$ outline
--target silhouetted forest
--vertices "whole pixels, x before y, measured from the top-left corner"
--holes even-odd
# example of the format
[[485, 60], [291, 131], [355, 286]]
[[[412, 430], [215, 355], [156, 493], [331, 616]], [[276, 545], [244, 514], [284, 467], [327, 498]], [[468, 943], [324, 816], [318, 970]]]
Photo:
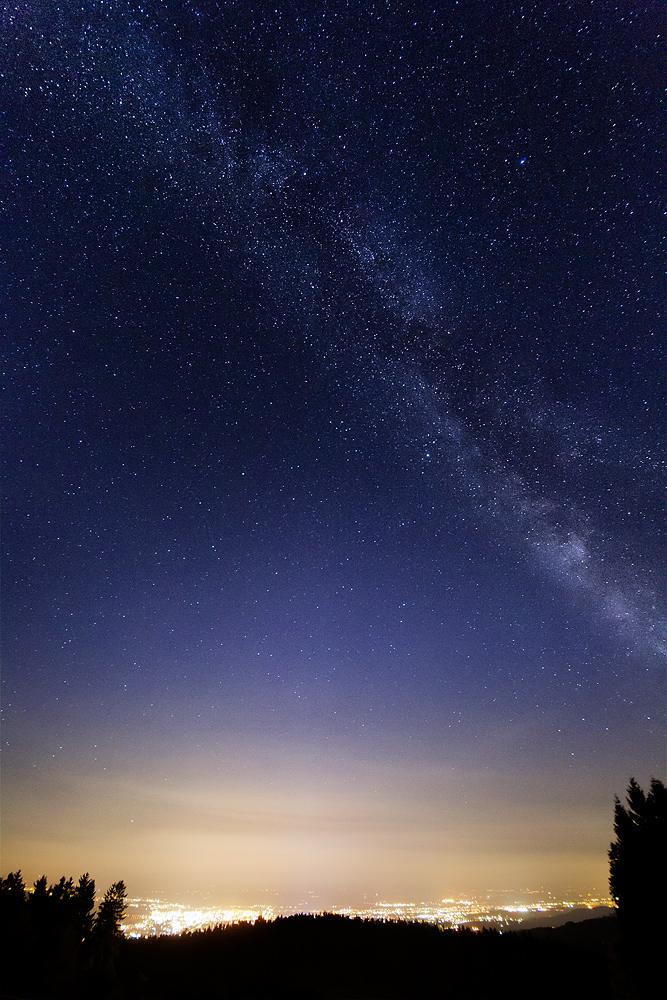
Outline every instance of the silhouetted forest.
[[629, 786], [627, 808], [615, 799], [615, 840], [610, 849], [610, 889], [619, 915], [521, 932], [446, 930], [432, 924], [353, 919], [329, 914], [295, 916], [171, 936], [128, 939], [120, 931], [126, 893], [123, 881], [109, 887], [95, 914], [95, 886], [88, 874], [48, 886], [44, 876], [27, 892], [19, 871], [0, 881], [0, 927], [3, 948], [2, 987], [4, 1000], [195, 1000], [361, 1000], [513, 998], [527, 993], [547, 999], [582, 998], [596, 1000], [653, 1000], [664, 995], [665, 979], [661, 948], [665, 930], [665, 831], [667, 797], [663, 784], [653, 781], [648, 795], [632, 780]]
[[77, 882], [64, 878], [49, 887], [44, 875], [27, 892], [21, 872], [17, 871], [0, 880], [0, 934], [3, 955], [2, 976], [2, 996], [36, 997], [105, 996], [115, 977], [115, 963], [124, 940], [120, 927], [125, 909], [126, 888], [122, 880], [109, 887], [95, 914], [95, 883], [86, 872]]
[[180, 1000], [187, 998], [258, 1000], [289, 998], [308, 1000], [451, 998], [513, 997], [527, 990], [548, 999], [578, 996], [602, 1000], [613, 997], [606, 948], [614, 936], [615, 917], [586, 922], [596, 925], [593, 936], [575, 932], [571, 940], [535, 934], [441, 930], [435, 925], [364, 920], [325, 914], [296, 916], [172, 936], [118, 940], [113, 960], [102, 967], [75, 970], [61, 936], [55, 949], [37, 950], [48, 942], [34, 940], [23, 961], [12, 961], [3, 997], [38, 998], [111, 998], [139, 1000]]

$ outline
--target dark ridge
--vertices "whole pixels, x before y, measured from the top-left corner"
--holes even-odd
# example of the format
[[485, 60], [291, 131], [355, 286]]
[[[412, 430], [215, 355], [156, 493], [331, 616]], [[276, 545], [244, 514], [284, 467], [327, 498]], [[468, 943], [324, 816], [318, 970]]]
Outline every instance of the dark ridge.
[[250, 1000], [262, 998], [301, 998], [305, 1000], [394, 1000], [437, 997], [512, 997], [528, 983], [545, 999], [572, 996], [575, 983], [578, 995], [594, 1000], [613, 997], [605, 954], [555, 937], [542, 940], [530, 934], [441, 930], [435, 925], [352, 919], [326, 914], [318, 916], [296, 916], [253, 925], [239, 925], [175, 937], [162, 937], [128, 940], [121, 952], [118, 981], [133, 984], [134, 992], [125, 995], [150, 1000], [192, 997]]

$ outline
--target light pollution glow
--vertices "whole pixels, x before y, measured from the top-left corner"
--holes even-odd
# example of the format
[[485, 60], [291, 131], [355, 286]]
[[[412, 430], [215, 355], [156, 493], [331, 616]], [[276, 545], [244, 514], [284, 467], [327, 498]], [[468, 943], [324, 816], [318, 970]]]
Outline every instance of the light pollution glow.
[[[360, 906], [364, 898], [431, 899], [449, 895], [479, 895], [508, 886], [546, 889], [562, 899], [572, 895], [605, 896], [611, 804], [556, 780], [544, 783], [527, 773], [508, 774], [477, 764], [451, 766], [422, 759], [396, 760], [389, 749], [370, 760], [351, 753], [326, 753], [311, 742], [296, 746], [275, 741], [258, 750], [238, 739], [235, 758], [230, 761], [232, 742], [218, 760], [213, 750], [127, 758], [92, 775], [72, 765], [46, 776], [24, 772], [21, 782], [5, 788], [4, 867], [22, 867], [28, 882], [45, 871], [50, 879], [89, 870], [100, 888], [122, 876], [132, 896], [156, 896], [178, 900], [205, 897], [215, 906], [238, 906], [259, 899], [276, 906], [298, 905], [312, 897], [317, 908]], [[17, 801], [28, 793], [21, 810]]]

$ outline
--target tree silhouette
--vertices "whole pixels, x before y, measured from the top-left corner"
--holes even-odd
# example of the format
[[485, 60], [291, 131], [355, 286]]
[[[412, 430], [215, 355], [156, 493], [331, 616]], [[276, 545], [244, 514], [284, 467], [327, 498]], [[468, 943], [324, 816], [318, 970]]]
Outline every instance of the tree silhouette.
[[82, 941], [87, 941], [90, 937], [93, 924], [93, 913], [95, 902], [95, 882], [90, 877], [89, 872], [79, 877], [78, 884], [73, 893], [74, 911], [77, 928], [80, 932]]
[[121, 880], [110, 887], [106, 892], [95, 920], [95, 929], [97, 933], [111, 937], [120, 935], [120, 924], [125, 914], [126, 888], [125, 883]]
[[2, 915], [8, 920], [15, 919], [23, 910], [25, 903], [25, 886], [21, 871], [9, 872], [8, 877], [0, 880], [0, 899], [2, 907]]
[[125, 884], [122, 880], [113, 884], [106, 892], [95, 917], [92, 934], [93, 948], [93, 969], [96, 976], [110, 982], [115, 979], [115, 961], [117, 956], [122, 935], [120, 924], [125, 912], [126, 890]]
[[50, 886], [45, 875], [36, 880], [27, 892], [21, 872], [17, 871], [0, 880], [0, 938], [4, 953], [12, 959], [3, 963], [3, 987], [8, 991], [30, 996], [74, 997], [80, 994], [104, 996], [115, 975], [115, 960], [121, 935], [120, 923], [125, 911], [126, 888], [122, 881], [113, 884], [107, 891], [95, 915], [95, 883], [86, 872], [77, 881], [64, 877]]
[[621, 938], [617, 949], [615, 989], [618, 997], [639, 998], [661, 995], [664, 977], [655, 965], [655, 956], [661, 952], [665, 938], [665, 899], [667, 883], [667, 790], [662, 782], [652, 778], [647, 795], [632, 777], [627, 790], [627, 807], [615, 796], [614, 829], [616, 837], [609, 850], [610, 872], [609, 883], [611, 896], [617, 909]]
[[664, 893], [667, 875], [665, 846], [667, 842], [667, 791], [661, 781], [653, 779], [647, 795], [633, 778], [627, 788], [627, 808], [615, 797], [614, 831], [617, 836], [609, 851], [610, 867], [610, 893], [618, 911], [619, 920], [628, 927], [638, 920], [645, 921], [651, 917], [657, 918], [664, 909]]
[[20, 870], [8, 874], [7, 878], [0, 879], [0, 937], [6, 959], [2, 966], [5, 980], [11, 981], [13, 973], [18, 975], [26, 956], [26, 942], [28, 919], [25, 884]]

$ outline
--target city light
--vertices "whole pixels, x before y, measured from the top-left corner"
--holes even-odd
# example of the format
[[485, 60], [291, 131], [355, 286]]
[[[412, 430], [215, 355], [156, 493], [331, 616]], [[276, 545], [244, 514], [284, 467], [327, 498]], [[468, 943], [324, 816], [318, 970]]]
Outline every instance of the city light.
[[[379, 902], [364, 908], [334, 907], [326, 912], [345, 917], [389, 921], [426, 922], [453, 929], [464, 928], [475, 930], [490, 928], [501, 930], [519, 929], [527, 919], [553, 916], [555, 921], [559, 915], [573, 909], [591, 909], [610, 906], [608, 898], [587, 897], [571, 900], [540, 899], [534, 902], [499, 906], [476, 899], [443, 899], [437, 902]], [[127, 937], [141, 937], [159, 935], [175, 935], [243, 922], [254, 923], [258, 920], [272, 920], [279, 916], [289, 916], [306, 910], [297, 908], [281, 909], [265, 905], [243, 907], [207, 908], [167, 902], [157, 899], [137, 899], [128, 900], [126, 916], [122, 926]]]

